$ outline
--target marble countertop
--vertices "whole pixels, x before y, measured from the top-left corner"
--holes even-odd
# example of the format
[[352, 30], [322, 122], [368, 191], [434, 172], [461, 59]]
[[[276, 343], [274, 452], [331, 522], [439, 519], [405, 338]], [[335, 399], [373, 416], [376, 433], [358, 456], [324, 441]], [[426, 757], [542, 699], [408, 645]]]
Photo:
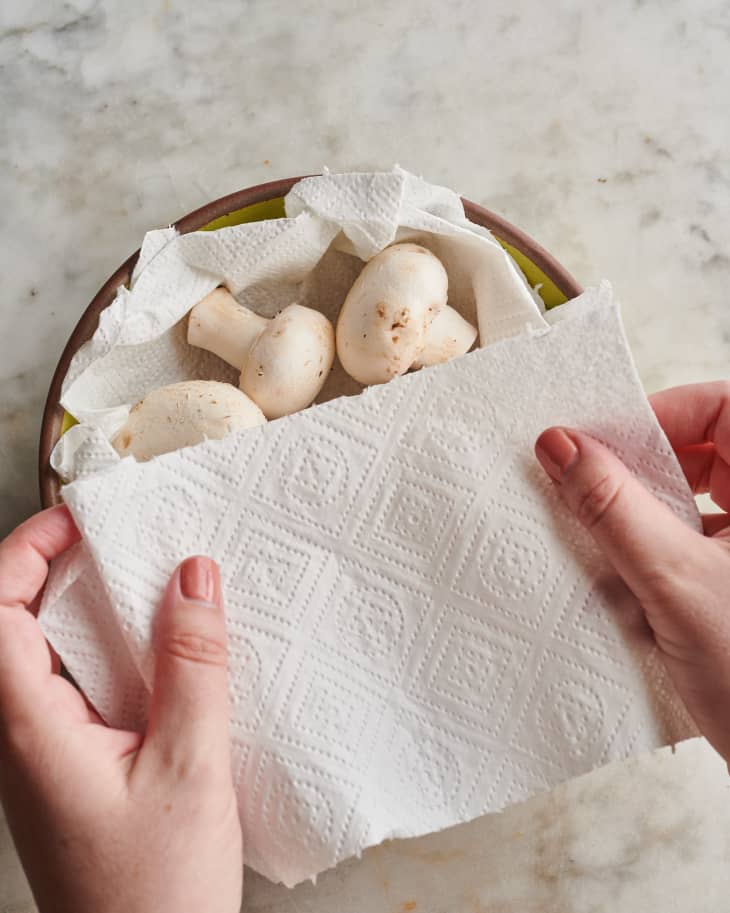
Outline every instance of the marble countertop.
[[[402, 165], [497, 211], [537, 238], [585, 285], [608, 276], [621, 295], [630, 342], [646, 389], [730, 375], [730, 312], [726, 300], [730, 276], [730, 121], [727, 116], [730, 80], [730, 5], [722, 0], [674, 0], [664, 4], [625, 0], [599, 6], [568, 0], [558, 5], [519, 0], [510, 3], [324, 0], [270, 0], [266, 3], [93, 0], [6, 0], [0, 11], [0, 120], [5, 126], [0, 173], [3, 355], [0, 362], [0, 535], [37, 508], [36, 450], [42, 404], [61, 347], [82, 310], [106, 277], [137, 247], [146, 228], [163, 225], [213, 198], [247, 185], [322, 169], [351, 170]], [[291, 893], [249, 876], [247, 896], [250, 910], [370, 913], [638, 911], [654, 910], [718, 913], [730, 895], [730, 782], [723, 764], [699, 741], [640, 760], [602, 770], [515, 808], [432, 837], [383, 846]], [[27, 913], [33, 905], [6, 832], [0, 823], [0, 913]]]

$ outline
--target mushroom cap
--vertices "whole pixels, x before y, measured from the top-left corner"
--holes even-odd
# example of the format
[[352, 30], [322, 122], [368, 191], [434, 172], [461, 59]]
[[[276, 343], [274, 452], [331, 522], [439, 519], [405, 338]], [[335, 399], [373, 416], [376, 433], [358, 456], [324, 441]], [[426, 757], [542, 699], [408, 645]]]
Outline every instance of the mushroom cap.
[[464, 354], [470, 350], [478, 335], [477, 329], [450, 306], [446, 306], [432, 322], [425, 335], [425, 345], [413, 363], [413, 368], [418, 368], [445, 363], [453, 358]]
[[374, 384], [386, 382], [408, 370], [425, 345], [425, 334], [431, 323], [447, 304], [448, 275], [439, 259], [424, 247], [411, 243], [399, 243], [384, 249], [367, 263], [347, 295], [338, 319], [336, 335], [338, 356], [346, 372], [362, 384]]
[[121, 457], [132, 456], [139, 461], [146, 461], [156, 456], [211, 439], [220, 439], [233, 432], [265, 423], [266, 419], [258, 406], [233, 385], [214, 381], [199, 380], [181, 382], [153, 390], [132, 408], [126, 422], [112, 440], [112, 445]]
[[240, 388], [256, 402], [268, 419], [278, 418], [305, 408], [311, 404], [320, 391], [331, 369], [335, 354], [334, 331], [331, 323], [321, 312], [293, 303], [284, 309], [272, 319], [253, 345], [241, 374]]

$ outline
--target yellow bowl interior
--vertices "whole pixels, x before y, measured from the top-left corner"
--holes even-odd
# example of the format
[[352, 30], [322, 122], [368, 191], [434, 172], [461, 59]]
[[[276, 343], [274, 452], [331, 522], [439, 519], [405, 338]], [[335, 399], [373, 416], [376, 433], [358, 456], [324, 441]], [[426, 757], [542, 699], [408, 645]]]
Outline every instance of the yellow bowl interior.
[[[566, 302], [567, 298], [549, 277], [523, 253], [497, 237], [496, 239], [518, 264], [531, 286], [538, 287], [538, 292], [547, 309]], [[202, 228], [203, 231], [211, 231], [246, 223], [285, 217], [284, 198], [280, 197], [251, 205], [213, 220]], [[77, 422], [69, 413], [65, 413], [62, 425], [62, 435]]]

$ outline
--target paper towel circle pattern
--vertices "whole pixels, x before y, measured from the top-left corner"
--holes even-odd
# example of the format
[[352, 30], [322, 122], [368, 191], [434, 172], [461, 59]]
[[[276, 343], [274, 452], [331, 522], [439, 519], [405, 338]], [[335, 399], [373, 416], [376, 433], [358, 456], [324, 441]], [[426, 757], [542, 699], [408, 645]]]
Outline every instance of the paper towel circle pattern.
[[426, 427], [428, 438], [444, 450], [451, 452], [455, 449], [469, 452], [480, 449], [490, 441], [492, 436], [491, 430], [495, 423], [495, 413], [493, 407], [484, 396], [467, 390], [449, 390], [438, 394], [429, 405]]
[[242, 582], [245, 588], [258, 594], [264, 600], [275, 600], [277, 596], [287, 591], [287, 586], [296, 575], [298, 569], [287, 553], [279, 555], [272, 549], [256, 552], [252, 550], [260, 543], [255, 541], [246, 544], [250, 550], [246, 552], [242, 566], [237, 575], [236, 582], [240, 584], [238, 578], [242, 578]]
[[325, 845], [329, 841], [333, 822], [333, 811], [330, 802], [322, 789], [314, 784], [297, 778], [291, 780], [283, 778], [291, 775], [291, 771], [281, 771], [279, 778], [272, 785], [263, 803], [263, 823], [273, 842], [286, 853], [290, 853], [294, 843], [299, 850], [309, 854], [314, 846]]
[[552, 684], [545, 692], [538, 706], [537, 713], [538, 718], [536, 729], [550, 746], [556, 748], [553, 738], [556, 737], [572, 756], [582, 756], [599, 740], [603, 733], [605, 720], [605, 706], [600, 694], [585, 682], [574, 679], [566, 679]]
[[335, 503], [346, 489], [348, 478], [348, 463], [342, 450], [330, 439], [320, 439], [310, 436], [291, 446], [283, 453], [279, 470], [282, 489], [289, 497], [305, 507], [316, 508]]
[[398, 502], [397, 511], [393, 519], [392, 527], [393, 531], [407, 539], [416, 541], [420, 543], [427, 535], [430, 527], [433, 510], [426, 499], [421, 502], [407, 496]]
[[155, 492], [151, 501], [144, 492], [139, 496], [136, 527], [139, 538], [149, 552], [168, 561], [179, 562], [181, 553], [186, 554], [187, 544], [191, 541], [200, 541], [203, 524], [200, 509], [194, 497], [182, 486], [172, 485]]
[[530, 529], [513, 527], [494, 530], [489, 533], [481, 545], [478, 558], [480, 577], [484, 586], [501, 598], [522, 598], [528, 596], [543, 582], [549, 568], [549, 557], [546, 547], [539, 537]]
[[406, 794], [410, 794], [412, 801], [424, 807], [431, 809], [445, 807], [459, 789], [461, 777], [460, 765], [454, 753], [447, 747], [434, 739], [426, 737], [419, 737], [418, 741], [408, 735], [398, 755], [397, 764], [400, 786]]
[[381, 658], [387, 656], [397, 649], [402, 639], [405, 621], [403, 611], [392, 596], [384, 592], [368, 588], [364, 590], [352, 590], [343, 599], [338, 612], [337, 623], [340, 635], [347, 645], [369, 656]]

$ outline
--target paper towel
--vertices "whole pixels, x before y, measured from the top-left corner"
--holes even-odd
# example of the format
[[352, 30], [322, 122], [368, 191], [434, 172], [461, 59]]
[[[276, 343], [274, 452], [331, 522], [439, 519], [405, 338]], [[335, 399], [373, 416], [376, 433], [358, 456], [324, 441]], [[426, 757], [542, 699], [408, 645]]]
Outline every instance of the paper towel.
[[[504, 341], [438, 369], [428, 370], [272, 425], [140, 464], [128, 462], [70, 485], [65, 494], [93, 556], [144, 681], [151, 681], [150, 622], [168, 575], [183, 554], [204, 551], [222, 565], [231, 648], [234, 760], [248, 863], [269, 877], [293, 884], [386, 837], [415, 835], [467, 820], [616, 758], [682, 738], [693, 731], [667, 681], [638, 608], [564, 509], [530, 456], [531, 442], [545, 424], [570, 421], [611, 442], [632, 469], [688, 522], [697, 522], [670, 450], [639, 392], [612, 304], [587, 302], [544, 334]], [[94, 704], [110, 699], [106, 658], [93, 653], [83, 617], [72, 622], [86, 643], [75, 672]], [[136, 705], [145, 688], [121, 666], [112, 671], [119, 702]], [[66, 660], [74, 645], [56, 643]]]
[[[237, 372], [214, 355], [187, 345], [184, 318], [195, 303], [223, 282], [241, 303], [268, 317], [294, 301], [317, 308], [333, 320], [364, 261], [395, 240], [418, 240], [440, 256], [449, 273], [449, 303], [474, 323], [479, 315], [482, 346], [530, 327], [545, 327], [536, 296], [525, 282], [517, 266], [486, 229], [466, 220], [460, 198], [450, 190], [430, 185], [397, 167], [393, 172], [369, 174], [330, 174], [298, 182], [286, 199], [287, 218], [244, 224], [211, 232], [197, 232], [179, 236], [173, 228], [150, 232], [145, 237], [130, 289], [122, 287], [111, 305], [102, 313], [98, 330], [74, 357], [62, 389], [61, 403], [80, 423], [73, 435], [60, 442], [52, 456], [52, 465], [65, 481], [89, 470], [87, 455], [77, 453], [79, 446], [98, 452], [125, 420], [130, 407], [152, 389], [182, 380], [203, 378], [237, 383]], [[347, 377], [337, 363], [317, 402], [360, 391], [362, 387]]]
[[[697, 528], [697, 512], [676, 461], [640, 389], [608, 285], [542, 316], [516, 269], [487, 236], [463, 224], [458, 198], [397, 172], [382, 176], [328, 176], [298, 185], [286, 205], [294, 217], [263, 229], [257, 254], [239, 260], [244, 234], [150, 237], [131, 291], [125, 291], [72, 372], [63, 397], [86, 418], [62, 461], [76, 481], [63, 491], [86, 540], [53, 571], [40, 618], [48, 637], [94, 704], [112, 725], [142, 727], [151, 677], [150, 629], [155, 607], [171, 570], [186, 554], [207, 552], [222, 565], [231, 653], [233, 761], [249, 864], [270, 878], [294, 884], [387, 837], [419, 835], [496, 809], [608, 761], [695, 733], [665, 674], [637, 606], [559, 500], [532, 456], [532, 442], [542, 428], [554, 422], [577, 424], [607, 442], [661, 499]], [[474, 354], [258, 428], [139, 464], [119, 461], [106, 442], [110, 417], [147, 389], [192, 368], [178, 321], [196, 299], [224, 278], [248, 304], [312, 294], [330, 306], [359, 267], [352, 253], [367, 257], [397, 236], [426, 231], [425, 223], [441, 233], [423, 236], [447, 262], [461, 309], [493, 312], [494, 341]], [[295, 257], [287, 258], [283, 236], [290, 232]], [[330, 250], [316, 255], [311, 232]]]

